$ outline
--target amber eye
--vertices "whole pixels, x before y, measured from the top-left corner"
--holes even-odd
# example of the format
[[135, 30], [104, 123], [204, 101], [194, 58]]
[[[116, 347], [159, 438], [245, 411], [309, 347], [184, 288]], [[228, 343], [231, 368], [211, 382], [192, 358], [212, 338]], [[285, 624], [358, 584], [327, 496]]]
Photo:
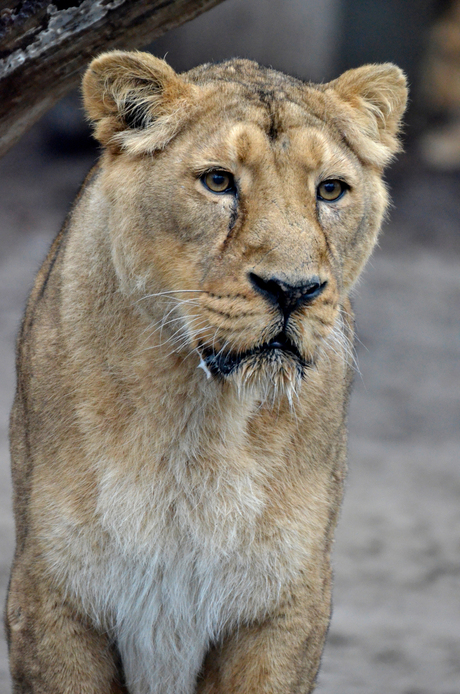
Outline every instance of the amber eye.
[[334, 179], [329, 179], [331, 180], [326, 180], [321, 183], [320, 184], [317, 189], [317, 198], [324, 201], [331, 202], [337, 201], [340, 197], [341, 198], [348, 188], [348, 186], [342, 181]]
[[214, 170], [206, 173], [200, 178], [204, 186], [214, 193], [234, 193], [236, 188], [234, 178], [232, 174], [222, 170]]

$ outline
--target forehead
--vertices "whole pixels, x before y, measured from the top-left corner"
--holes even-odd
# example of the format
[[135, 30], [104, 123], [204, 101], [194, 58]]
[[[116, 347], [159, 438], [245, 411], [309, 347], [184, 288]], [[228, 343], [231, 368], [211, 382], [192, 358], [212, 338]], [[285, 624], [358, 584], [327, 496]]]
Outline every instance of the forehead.
[[317, 102], [310, 110], [307, 93], [304, 99], [293, 99], [283, 91], [251, 90], [240, 84], [226, 84], [207, 87], [205, 97], [200, 106], [200, 117], [196, 120], [192, 137], [194, 144], [200, 142], [200, 153], [217, 161], [223, 157], [233, 162], [249, 165], [265, 164], [270, 161], [287, 162], [297, 161], [304, 166], [316, 169], [335, 161], [354, 160], [353, 156], [344, 143], [339, 132], [317, 115]]
[[339, 130], [335, 128], [333, 116], [321, 90], [291, 77], [246, 60], [233, 60], [217, 65], [203, 65], [183, 76], [200, 88], [200, 113], [195, 126], [203, 137], [199, 137], [207, 152], [216, 156], [224, 154], [250, 164], [257, 152], [260, 157], [270, 154], [278, 158], [303, 158], [312, 166], [321, 166], [323, 160], [333, 158], [354, 158], [344, 142]]

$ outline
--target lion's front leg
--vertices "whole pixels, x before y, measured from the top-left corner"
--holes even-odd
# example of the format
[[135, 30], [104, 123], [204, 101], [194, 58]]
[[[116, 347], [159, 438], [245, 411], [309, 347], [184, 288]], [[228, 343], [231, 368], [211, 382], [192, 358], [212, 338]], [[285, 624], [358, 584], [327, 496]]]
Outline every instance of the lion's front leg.
[[212, 649], [206, 659], [201, 677], [195, 694], [308, 694], [313, 691], [330, 618], [330, 593], [329, 582], [324, 590], [324, 583], [320, 594], [316, 594], [317, 601], [312, 600], [311, 593], [305, 588], [280, 608], [277, 614], [260, 624], [239, 628], [219, 646]]
[[10, 664], [14, 694], [128, 694], [120, 681], [115, 655], [106, 636], [96, 631], [87, 623], [76, 615], [74, 610], [46, 580], [40, 580], [34, 571], [28, 571], [20, 559], [13, 567], [6, 610], [6, 623], [10, 655]]

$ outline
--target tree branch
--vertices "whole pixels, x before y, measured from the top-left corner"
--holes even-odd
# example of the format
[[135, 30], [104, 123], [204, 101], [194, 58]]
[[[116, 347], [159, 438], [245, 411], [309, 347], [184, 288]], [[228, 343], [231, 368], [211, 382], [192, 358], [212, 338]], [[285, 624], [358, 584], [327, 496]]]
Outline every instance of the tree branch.
[[72, 0], [68, 2], [57, 0], [52, 4], [46, 0], [24, 0], [15, 2], [0, 0], [0, 157], [19, 139], [24, 132], [67, 92], [79, 82], [81, 71], [94, 56], [103, 51], [115, 48], [128, 49], [139, 47], [151, 42], [169, 30], [191, 19], [223, 1], [221, 0]]

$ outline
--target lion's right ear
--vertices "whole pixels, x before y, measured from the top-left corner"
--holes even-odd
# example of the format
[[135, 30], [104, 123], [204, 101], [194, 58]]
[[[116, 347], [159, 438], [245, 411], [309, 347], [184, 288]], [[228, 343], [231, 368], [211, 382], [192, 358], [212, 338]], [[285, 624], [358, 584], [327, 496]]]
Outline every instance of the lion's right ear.
[[126, 150], [135, 153], [162, 149], [176, 134], [191, 108], [185, 108], [185, 102], [189, 102], [193, 96], [194, 87], [184, 82], [166, 62], [147, 53], [135, 52], [112, 51], [104, 54], [93, 60], [83, 77], [83, 96], [85, 109], [94, 126], [94, 135], [102, 144], [114, 151]]

